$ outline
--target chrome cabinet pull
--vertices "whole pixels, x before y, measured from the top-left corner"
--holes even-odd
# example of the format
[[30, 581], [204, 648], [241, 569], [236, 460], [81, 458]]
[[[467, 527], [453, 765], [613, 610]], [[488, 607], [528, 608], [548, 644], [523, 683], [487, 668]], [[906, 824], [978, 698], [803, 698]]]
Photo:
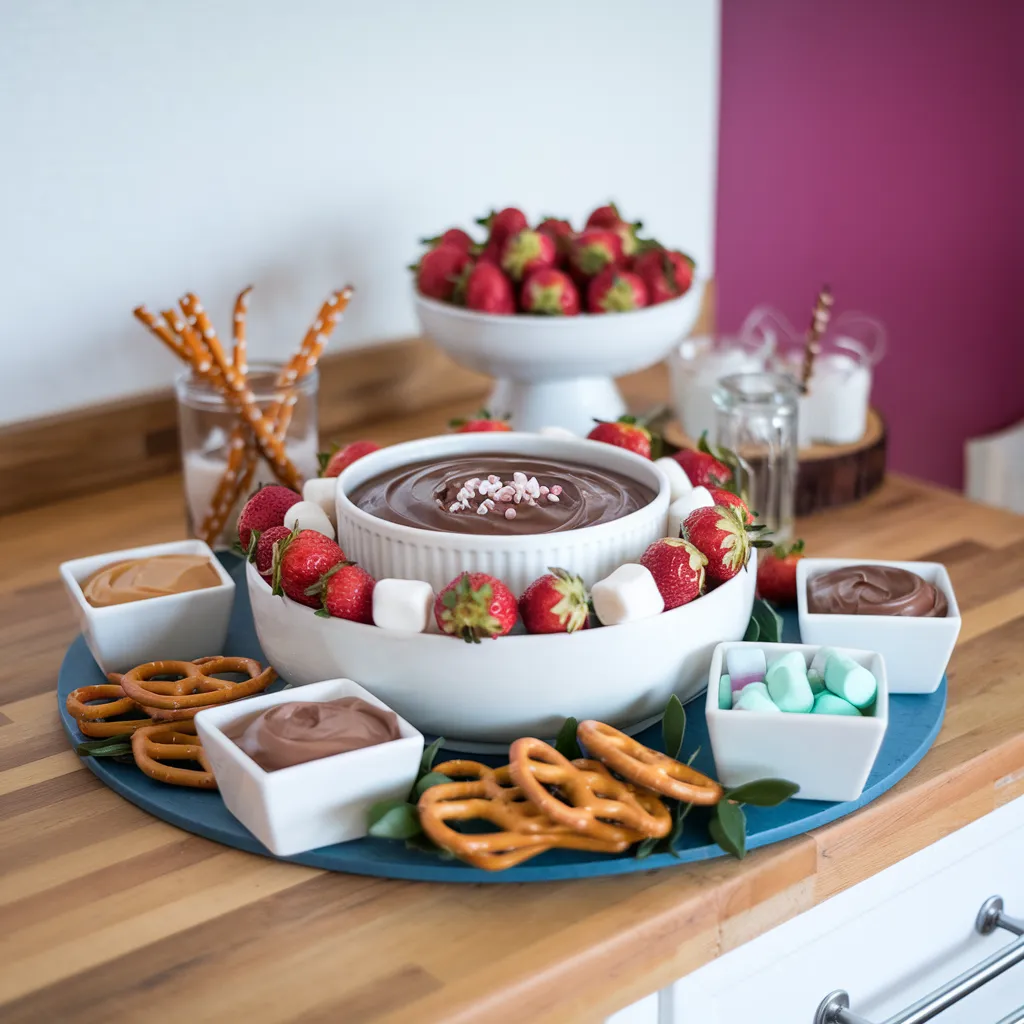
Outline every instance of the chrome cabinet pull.
[[[1002, 897], [994, 896], [985, 901], [975, 919], [975, 929], [982, 935], [989, 935], [998, 928], [1017, 936], [1017, 940], [898, 1013], [886, 1019], [882, 1024], [922, 1024], [1024, 959], [1024, 922], [1004, 914]], [[843, 990], [836, 990], [825, 997], [816, 1011], [813, 1024], [872, 1024], [872, 1022], [850, 1010], [849, 994]], [[1018, 1010], [1005, 1019], [1008, 1024], [1024, 1019]]]

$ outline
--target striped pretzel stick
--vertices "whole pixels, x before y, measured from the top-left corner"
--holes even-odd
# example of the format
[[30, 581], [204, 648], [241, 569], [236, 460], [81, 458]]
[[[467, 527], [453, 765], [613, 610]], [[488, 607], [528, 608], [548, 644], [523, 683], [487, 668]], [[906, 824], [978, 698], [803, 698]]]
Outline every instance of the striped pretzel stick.
[[185, 345], [172, 325], [169, 328], [166, 313], [161, 319], [149, 311], [143, 304], [133, 309], [133, 315], [142, 323], [177, 356], [182, 360], [191, 364], [191, 356]]
[[244, 376], [236, 372], [230, 362], [198, 298], [190, 292], [179, 301], [187, 321], [199, 330], [202, 341], [221, 377], [219, 384], [224, 395], [237, 410], [252, 431], [256, 445], [282, 484], [295, 490], [301, 489], [301, 477], [285, 450], [283, 442], [275, 435], [269, 419], [258, 406]]
[[[252, 448], [237, 444], [237, 434], [239, 427], [229, 440], [229, 462], [215, 492], [210, 510], [200, 526], [200, 536], [209, 543], [221, 535], [228, 516], [242, 495], [247, 493], [256, 470], [257, 454]], [[314, 369], [330, 335], [347, 305], [353, 292], [351, 285], [329, 295], [304, 338], [297, 352], [280, 372], [274, 386], [282, 391], [309, 374]], [[283, 444], [297, 398], [295, 393], [280, 393], [267, 413], [276, 435]], [[235, 462], [244, 458], [240, 468]]]
[[233, 364], [235, 371], [244, 376], [248, 374], [247, 357], [246, 326], [246, 318], [249, 295], [253, 289], [251, 285], [243, 289], [239, 294], [236, 300], [233, 315]]

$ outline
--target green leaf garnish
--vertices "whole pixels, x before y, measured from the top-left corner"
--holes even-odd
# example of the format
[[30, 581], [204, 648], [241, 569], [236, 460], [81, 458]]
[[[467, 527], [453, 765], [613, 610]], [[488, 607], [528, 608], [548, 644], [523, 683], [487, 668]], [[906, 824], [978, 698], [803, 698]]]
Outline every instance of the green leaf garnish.
[[420, 770], [420, 775], [430, 772], [432, 768], [438, 752], [444, 743], [444, 737], [439, 737], [424, 749], [421, 759]]
[[738, 804], [723, 800], [716, 806], [714, 815], [709, 823], [709, 831], [713, 840], [725, 851], [740, 859], [746, 855], [746, 818], [742, 809]]
[[577, 740], [577, 731], [578, 723], [575, 717], [567, 717], [559, 731], [553, 748], [569, 760], [574, 760], [582, 757], [582, 753]]
[[644, 859], [652, 853], [658, 845], [659, 839], [652, 837], [647, 837], [638, 845], [634, 855], [636, 859]]
[[742, 639], [745, 642], [755, 642], [759, 640], [760, 634], [760, 628], [756, 619], [752, 616], [748, 623], [747, 629]]
[[422, 832], [416, 807], [402, 800], [388, 800], [379, 802], [371, 807], [369, 813], [369, 834], [378, 838], [391, 839], [408, 839]]
[[662, 724], [663, 740], [666, 754], [672, 758], [678, 758], [681, 749], [686, 726], [686, 713], [678, 697], [674, 693], [667, 702]]
[[750, 782], [726, 791], [724, 799], [739, 804], [744, 804], [761, 807], [774, 807], [784, 802], [799, 792], [799, 785], [788, 780], [775, 778], [765, 778]]
[[131, 733], [127, 733], [83, 742], [75, 746], [76, 754], [81, 757], [130, 757], [132, 752], [131, 743]]
[[430, 771], [420, 777], [416, 783], [413, 792], [416, 800], [428, 789], [437, 785], [450, 783], [452, 781], [449, 776], [439, 772]]
[[759, 597], [754, 603], [752, 611], [752, 619], [757, 623], [759, 630], [759, 638], [762, 642], [771, 643], [777, 643], [781, 641], [783, 626], [783, 619], [770, 603]]

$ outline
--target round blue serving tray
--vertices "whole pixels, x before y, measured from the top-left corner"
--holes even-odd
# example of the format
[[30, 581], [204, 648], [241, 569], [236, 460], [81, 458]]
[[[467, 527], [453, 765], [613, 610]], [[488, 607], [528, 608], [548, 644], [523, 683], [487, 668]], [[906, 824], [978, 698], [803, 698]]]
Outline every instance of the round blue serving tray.
[[[665, 852], [638, 859], [630, 852], [612, 856], [554, 849], [503, 872], [489, 872], [406, 847], [404, 843], [368, 837], [311, 851], [285, 860], [334, 871], [420, 881], [488, 883], [550, 881], [647, 871], [726, 855], [707, 835], [707, 812], [697, 808], [687, 817], [686, 828], [677, 846], [678, 857]], [[787, 839], [850, 814], [880, 796], [906, 775], [929, 750], [942, 724], [946, 703], [946, 678], [932, 695], [890, 695], [890, 726], [860, 799], [838, 803], [793, 800], [775, 808], [746, 807], [749, 850]], [[88, 757], [83, 759], [92, 772], [114, 791], [155, 816], [188, 831], [232, 847], [269, 857], [273, 855], [229, 813], [217, 792], [169, 786], [150, 779], [132, 765]], [[80, 635], [71, 645], [61, 666], [58, 683], [58, 704], [63, 726], [73, 745], [85, 740], [64, 707], [67, 694], [77, 687], [106, 681]], [[253, 626], [242, 560], [229, 555], [222, 558], [238, 585], [225, 652], [264, 660]], [[688, 703], [684, 756], [699, 748], [694, 767], [714, 777], [715, 773], [702, 696]], [[661, 727], [656, 724], [636, 737], [649, 746], [661, 748]], [[786, 614], [783, 641], [799, 642], [796, 616]], [[454, 755], [442, 749], [437, 762]], [[480, 759], [496, 765], [501, 760], [486, 756]]]

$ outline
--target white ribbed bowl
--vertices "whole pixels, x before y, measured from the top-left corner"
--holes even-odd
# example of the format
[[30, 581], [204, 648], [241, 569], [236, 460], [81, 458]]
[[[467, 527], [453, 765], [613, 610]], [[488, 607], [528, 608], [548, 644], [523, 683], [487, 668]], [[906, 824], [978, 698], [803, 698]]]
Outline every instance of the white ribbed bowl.
[[[665, 535], [669, 494], [667, 479], [651, 462], [625, 450], [604, 443], [582, 440], [563, 440], [534, 434], [496, 433], [457, 434], [423, 439], [381, 449], [351, 464], [338, 478], [336, 497], [338, 539], [346, 554], [376, 578], [423, 579], [438, 591], [463, 572], [485, 572], [504, 581], [517, 595], [554, 565], [581, 576], [589, 586], [625, 562], [638, 560], [649, 544]], [[523, 470], [529, 470], [528, 457], [561, 459], [619, 472], [652, 488], [656, 495], [651, 504], [616, 521], [569, 531], [544, 534], [484, 536], [419, 529], [382, 520], [356, 507], [346, 496], [357, 486], [380, 473], [425, 460], [482, 452], [524, 456]]]
[[342, 619], [317, 617], [312, 609], [275, 595], [250, 563], [246, 570], [254, 624], [265, 656], [286, 681], [297, 686], [342, 676], [354, 679], [422, 732], [446, 736], [450, 745], [509, 742], [523, 735], [553, 736], [567, 716], [597, 719], [627, 730], [661, 713], [672, 692], [685, 702], [701, 692], [706, 684], [714, 648], [719, 642], [741, 640], [749, 622], [756, 581], [756, 559], [753, 555], [749, 566], [730, 581], [689, 604], [653, 617], [623, 625], [588, 629], [574, 634], [512, 635], [471, 645], [446, 635], [400, 633]]

